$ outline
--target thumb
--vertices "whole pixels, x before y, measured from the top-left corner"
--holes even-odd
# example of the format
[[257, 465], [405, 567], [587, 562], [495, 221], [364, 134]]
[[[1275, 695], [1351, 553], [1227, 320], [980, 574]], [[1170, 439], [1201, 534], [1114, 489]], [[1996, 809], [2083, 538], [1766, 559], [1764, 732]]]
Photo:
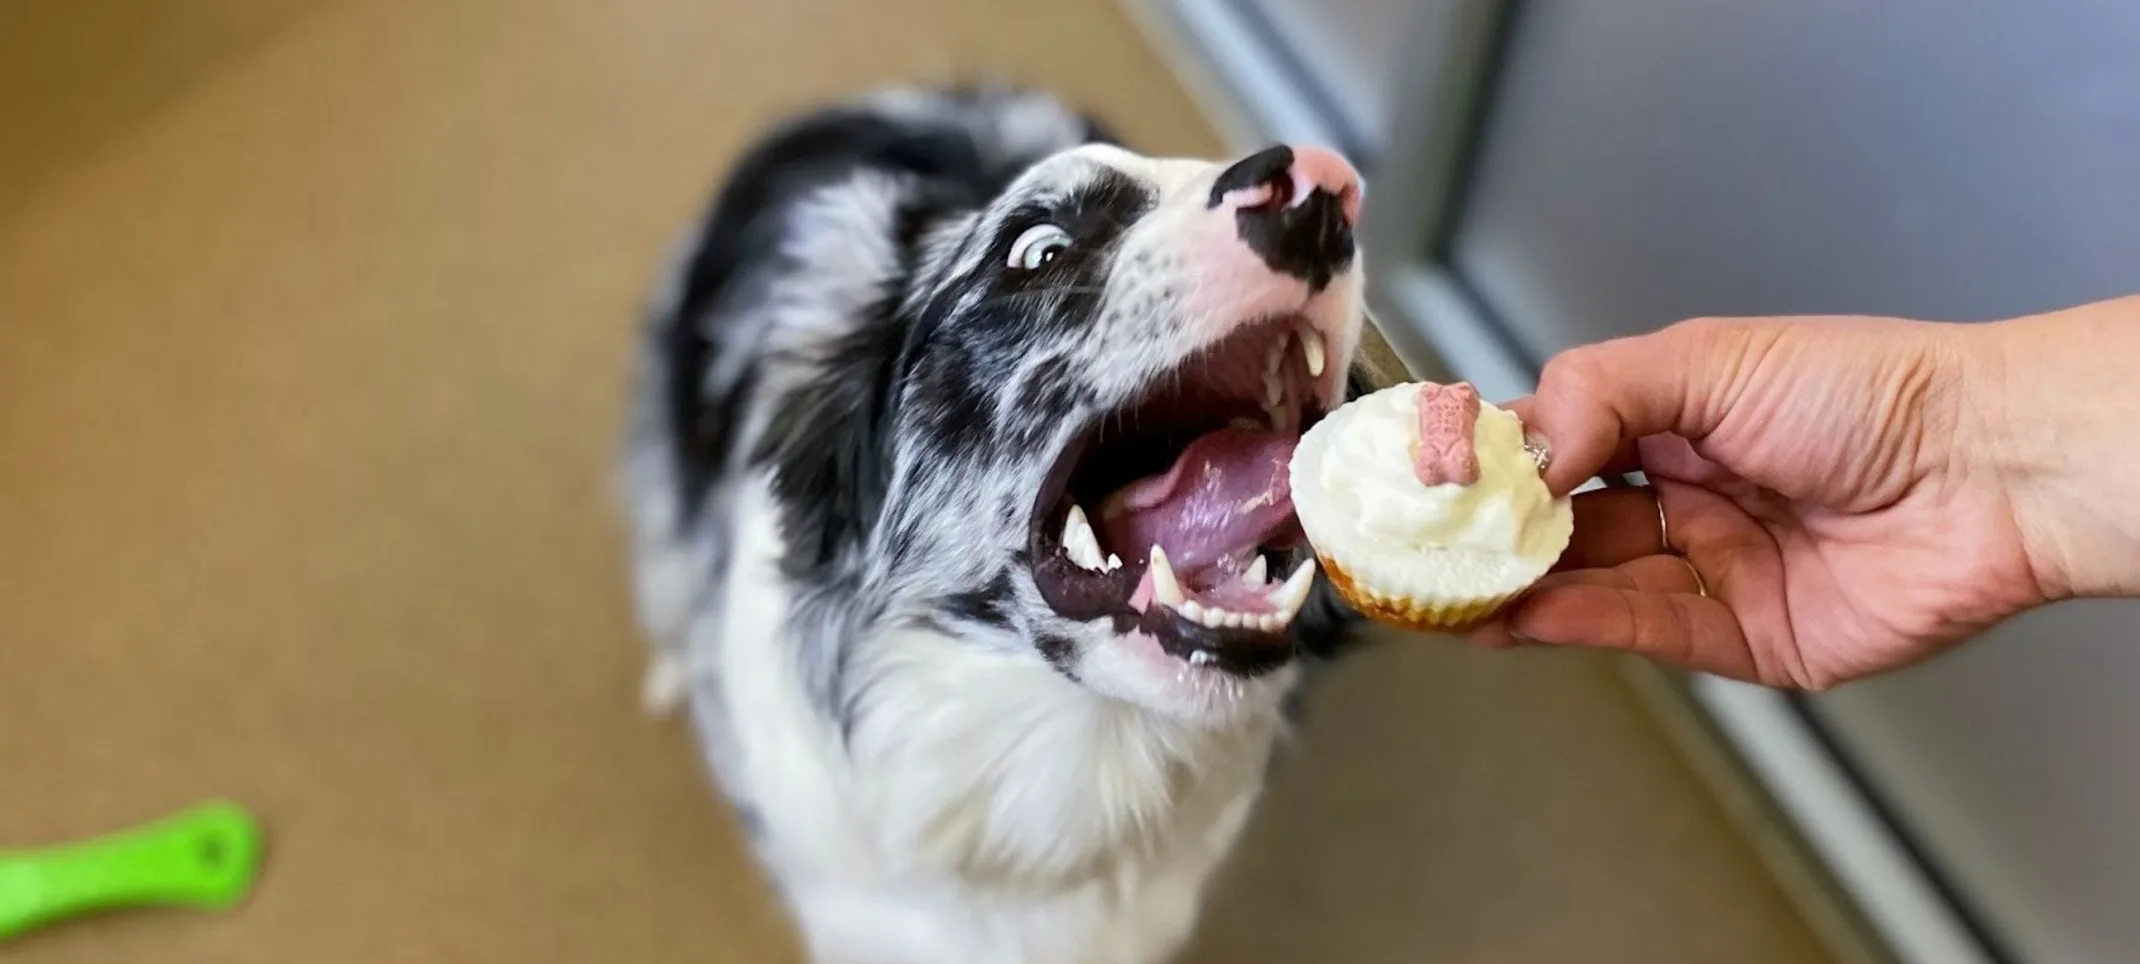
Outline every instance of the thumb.
[[1667, 433], [1697, 441], [1717, 429], [1742, 381], [1782, 328], [1782, 323], [1768, 320], [1699, 320], [1678, 323], [1656, 332], [1569, 349], [1550, 360], [1541, 373], [1538, 388], [1524, 409], [1529, 427], [1547, 440], [1553, 452], [1544, 479], [1555, 496], [1565, 494], [1601, 472], [1641, 437]]

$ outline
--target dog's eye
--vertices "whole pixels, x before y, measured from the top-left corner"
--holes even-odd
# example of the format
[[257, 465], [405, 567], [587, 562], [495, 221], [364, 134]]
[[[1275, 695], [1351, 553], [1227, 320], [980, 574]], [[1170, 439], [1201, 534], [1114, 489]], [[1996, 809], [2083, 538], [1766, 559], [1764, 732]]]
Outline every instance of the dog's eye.
[[1029, 271], [1036, 270], [1052, 262], [1054, 258], [1070, 246], [1072, 238], [1062, 229], [1052, 224], [1043, 224], [1028, 229], [1019, 236], [1011, 247], [1007, 261], [1008, 266], [1014, 269]]

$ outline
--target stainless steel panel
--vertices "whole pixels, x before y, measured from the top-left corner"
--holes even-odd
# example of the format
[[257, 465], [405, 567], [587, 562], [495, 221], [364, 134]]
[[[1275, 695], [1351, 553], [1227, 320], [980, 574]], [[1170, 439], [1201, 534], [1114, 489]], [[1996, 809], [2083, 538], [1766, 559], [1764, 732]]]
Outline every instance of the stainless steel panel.
[[1257, 12], [1306, 68], [1344, 124], [1373, 146], [1386, 137], [1389, 116], [1400, 94], [1393, 82], [1401, 73], [1422, 12], [1453, 5], [1461, 0], [1233, 0]]
[[1794, 0], [1650, 0], [1644, 3], [1525, 3], [1472, 197], [1473, 213], [1457, 252], [1458, 264], [1504, 311], [1519, 340], [1537, 356], [1603, 334], [1629, 333], [1703, 313], [1858, 311], [1968, 319], [2013, 314], [2140, 289], [2140, 4], [2099, 0], [1888, 0]]

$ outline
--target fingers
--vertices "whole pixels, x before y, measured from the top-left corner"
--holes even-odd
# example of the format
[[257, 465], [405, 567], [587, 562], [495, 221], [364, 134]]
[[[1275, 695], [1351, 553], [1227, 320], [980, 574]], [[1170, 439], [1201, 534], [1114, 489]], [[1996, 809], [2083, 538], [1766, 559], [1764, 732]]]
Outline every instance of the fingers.
[[[1699, 671], [1777, 685], [1795, 684], [1791, 661], [1781, 655], [1794, 646], [1782, 595], [1781, 560], [1777, 545], [1755, 520], [1722, 496], [1698, 487], [1663, 481], [1655, 488], [1601, 490], [1576, 496], [1577, 534], [1558, 569], [1542, 579], [1499, 618], [1466, 634], [1474, 643], [1496, 647], [1524, 643], [1624, 650]], [[1653, 492], [1669, 512], [1670, 548], [1661, 547], [1657, 503], [1650, 500]]]
[[1548, 577], [1557, 581], [1539, 586], [1507, 617], [1505, 630], [1512, 636], [1550, 645], [1612, 649], [1635, 653], [1694, 670], [1741, 679], [1759, 679], [1761, 669], [1751, 653], [1736, 616], [1722, 600], [1697, 595], [1691, 574], [1680, 558], [1653, 555], [1612, 569], [1583, 571]]
[[[1646, 487], [1614, 487], [1583, 492], [1572, 497], [1573, 535], [1553, 571], [1613, 567], [1644, 556], [1683, 551], [1707, 556], [1717, 544], [1735, 545], [1756, 534], [1745, 525], [1748, 521], [1732, 502], [1704, 494], [1700, 489], [1663, 478]], [[1671, 543], [1666, 543], [1668, 515]]]
[[[1578, 537], [1554, 572], [1544, 577], [1502, 617], [1481, 625], [1464, 634], [1473, 643], [1495, 648], [1530, 643], [1625, 649], [1682, 663], [1688, 648], [1677, 641], [1694, 639], [1707, 626], [1682, 624], [1670, 604], [1660, 607], [1655, 600], [1681, 594], [1704, 602], [1706, 587], [1683, 557], [1668, 552], [1660, 542], [1657, 503], [1647, 488], [1621, 488], [1577, 495]], [[1586, 513], [1593, 529], [1587, 541], [1581, 536]], [[1728, 619], [1731, 611], [1718, 606]]]
[[1558, 571], [1609, 567], [1663, 551], [1658, 503], [1651, 488], [1622, 486], [1580, 493], [1571, 499], [1574, 520], [1573, 537], [1553, 570]]
[[[1626, 441], [1606, 457], [1605, 461], [1591, 472], [1591, 476], [1618, 476], [1643, 470], [1635, 440]], [[1514, 413], [1525, 426], [1528, 434], [1544, 438], [1551, 446], [1552, 438], [1537, 427], [1534, 414], [1535, 395], [1500, 404], [1504, 409]], [[1590, 476], [1576, 480], [1575, 485], [1579, 485]], [[1548, 467], [1547, 477], [1556, 476]], [[1556, 496], [1564, 490], [1554, 489]], [[1553, 458], [1558, 459], [1558, 454], [1556, 449]]]
[[1653, 333], [1570, 349], [1551, 360], [1542, 373], [1537, 391], [1526, 403], [1527, 423], [1550, 442], [1554, 456], [1545, 473], [1549, 488], [1557, 494], [1569, 492], [1590, 478], [1629, 458], [1631, 446], [1645, 436], [1671, 434], [1698, 440], [1713, 431], [1727, 409], [1745, 368], [1754, 363], [1781, 329], [1776, 321], [1687, 321]]
[[1719, 474], [1728, 474], [1719, 466], [1696, 453], [1688, 440], [1678, 435], [1655, 435], [1636, 440], [1635, 445], [1636, 453], [1646, 475], [1653, 479], [1659, 478], [1695, 484], [1706, 484], [1718, 480]]

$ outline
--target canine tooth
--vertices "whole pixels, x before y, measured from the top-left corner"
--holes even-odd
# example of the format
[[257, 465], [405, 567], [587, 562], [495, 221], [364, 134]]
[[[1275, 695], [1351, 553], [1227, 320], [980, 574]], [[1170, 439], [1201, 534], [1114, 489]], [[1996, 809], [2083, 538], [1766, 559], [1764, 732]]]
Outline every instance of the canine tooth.
[[1258, 555], [1249, 566], [1244, 575], [1244, 580], [1252, 585], [1262, 585], [1268, 583], [1267, 572], [1267, 563], [1264, 557]]
[[1092, 570], [1100, 570], [1104, 565], [1098, 546], [1096, 537], [1082, 508], [1074, 505], [1067, 515], [1062, 541], [1066, 551], [1072, 561], [1081, 567]]
[[1152, 582], [1154, 599], [1163, 604], [1178, 608], [1185, 602], [1185, 596], [1163, 549], [1156, 544], [1151, 548], [1149, 560], [1149, 571]]
[[1266, 372], [1263, 377], [1264, 403], [1266, 408], [1274, 411], [1279, 408], [1284, 398], [1285, 387], [1281, 378], [1274, 372]]
[[1280, 371], [1286, 351], [1291, 340], [1289, 336], [1281, 336], [1272, 343], [1266, 355], [1264, 371], [1267, 382]]
[[1318, 569], [1317, 561], [1310, 559], [1301, 564], [1289, 577], [1278, 591], [1274, 601], [1278, 611], [1288, 621], [1297, 614], [1304, 603], [1315, 579]]
[[1326, 359], [1324, 342], [1320, 333], [1304, 325], [1298, 332], [1298, 338], [1310, 377], [1320, 378], [1324, 371]]

